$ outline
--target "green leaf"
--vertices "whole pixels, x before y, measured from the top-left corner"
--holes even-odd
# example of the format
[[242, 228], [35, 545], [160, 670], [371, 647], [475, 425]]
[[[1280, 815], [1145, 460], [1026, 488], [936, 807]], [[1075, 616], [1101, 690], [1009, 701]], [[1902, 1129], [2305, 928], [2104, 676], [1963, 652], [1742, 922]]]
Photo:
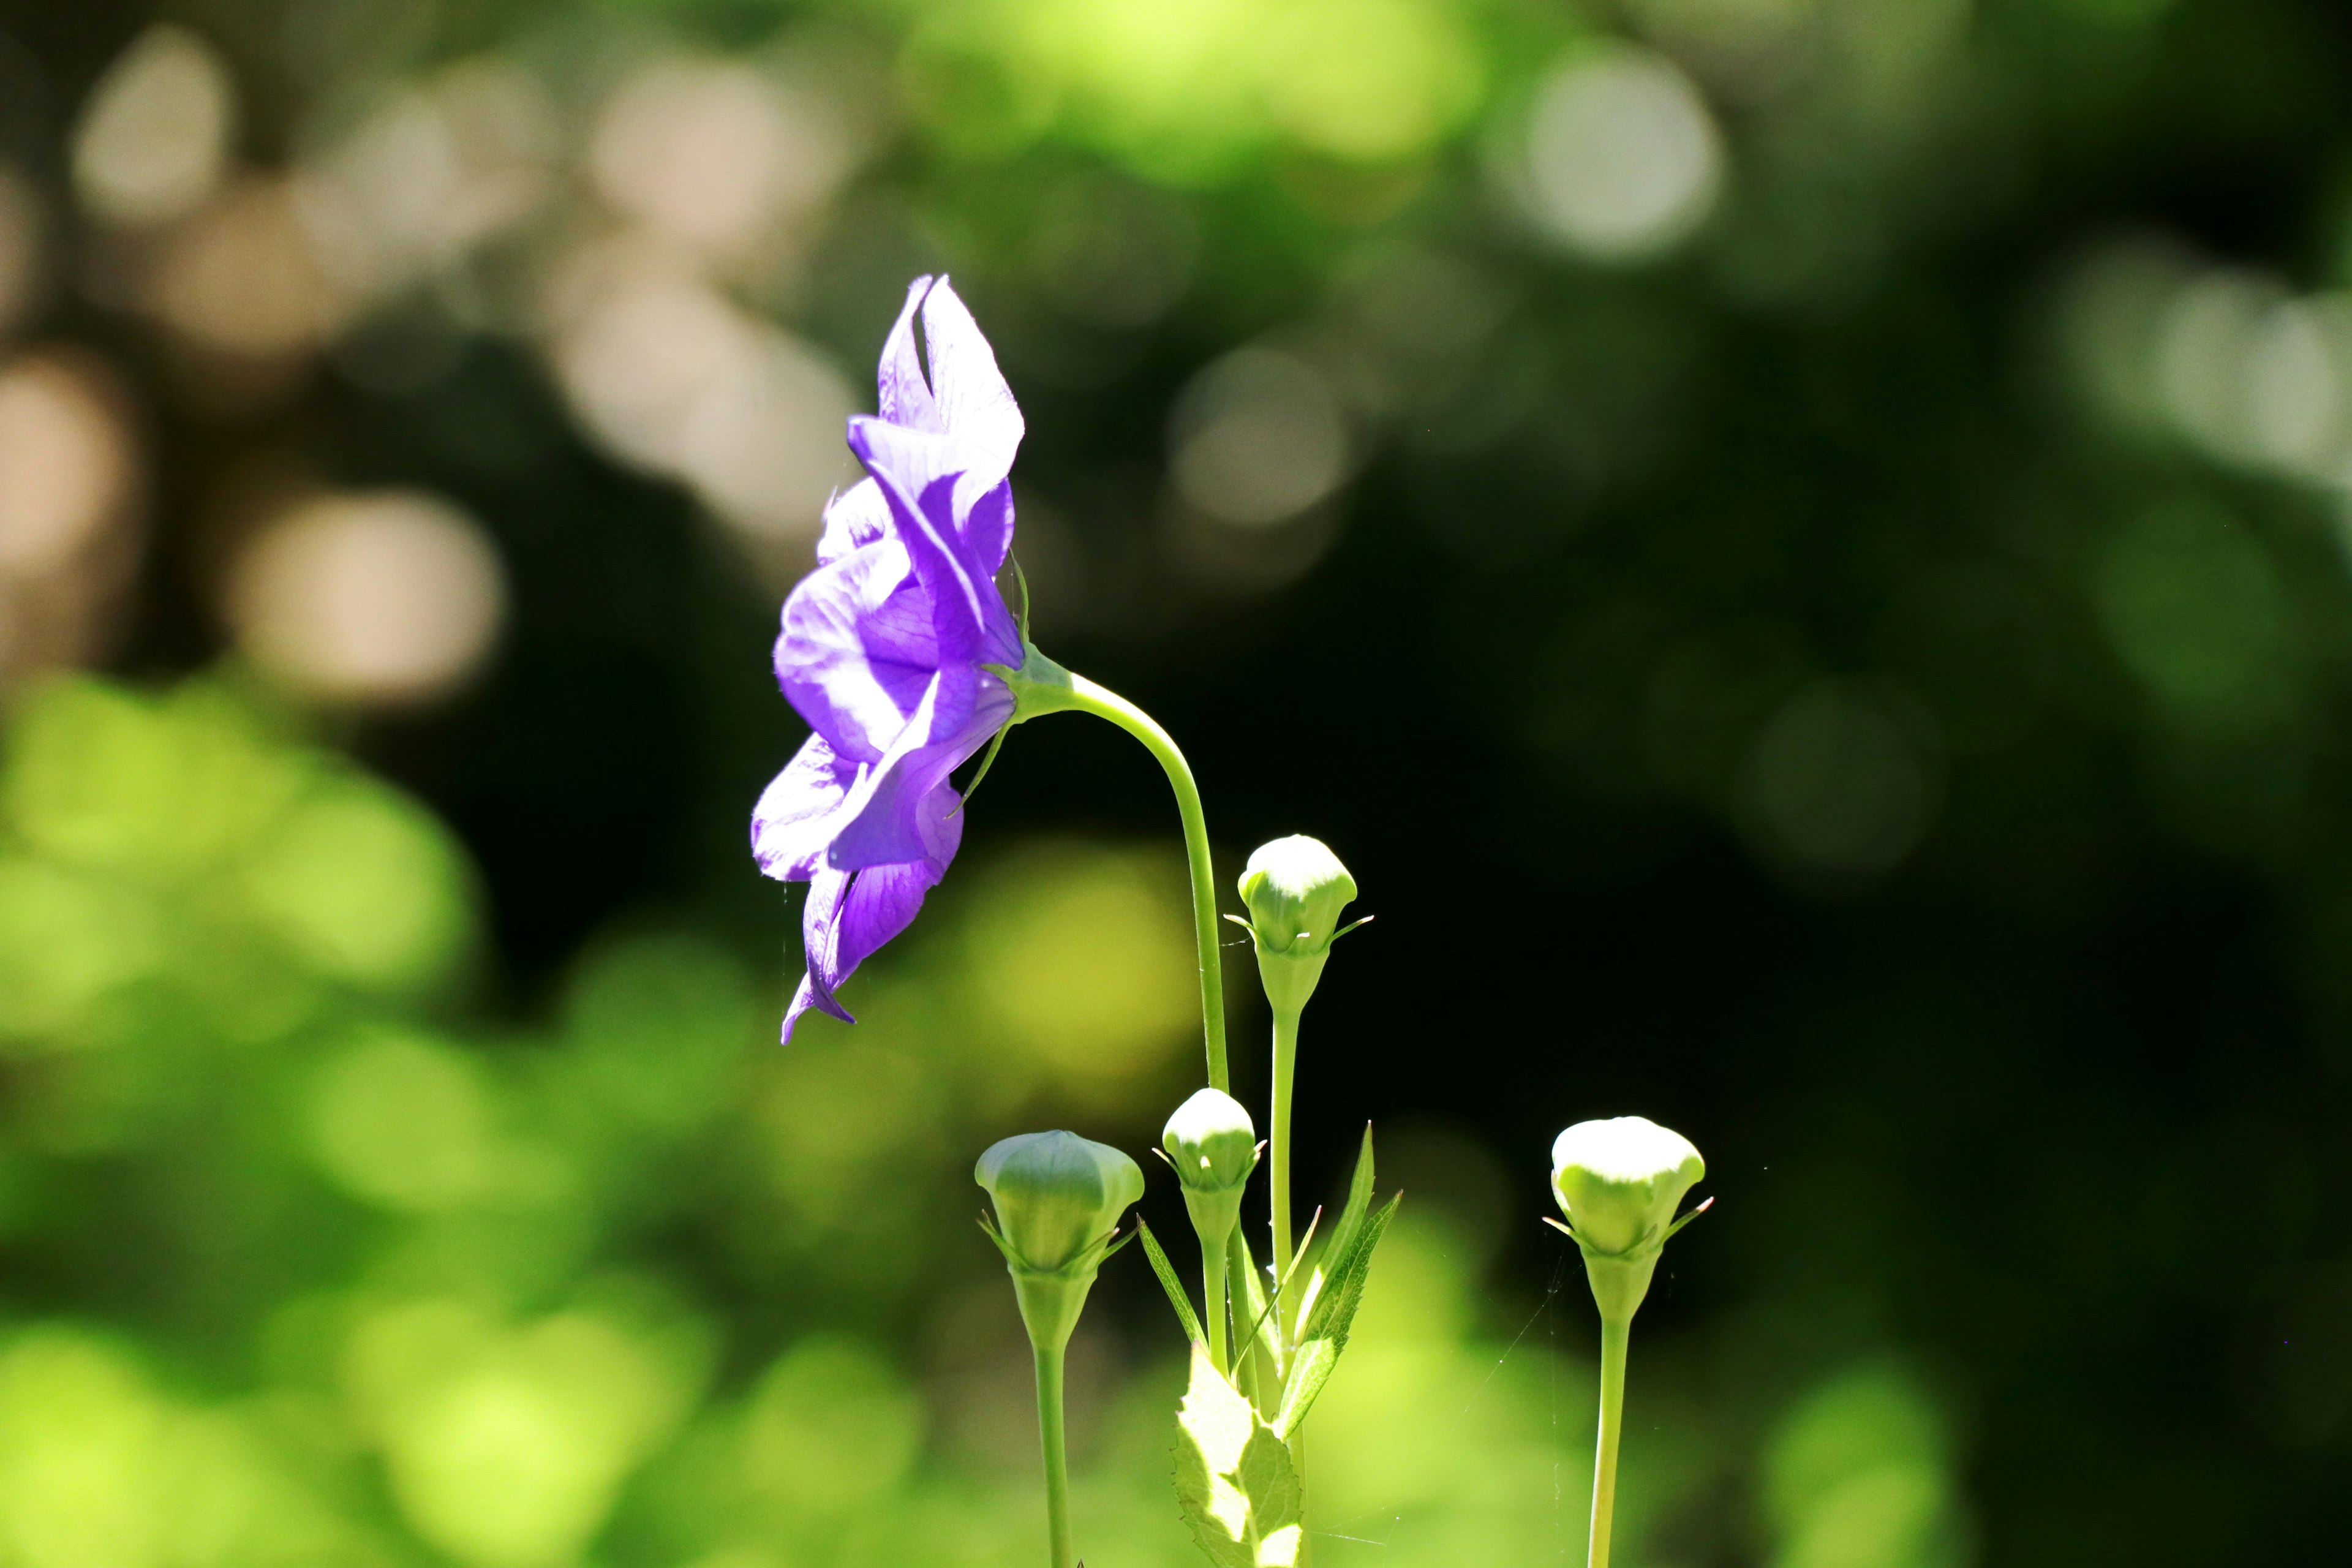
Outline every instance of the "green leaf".
[[1339, 1222], [1315, 1269], [1311, 1273], [1294, 1321], [1300, 1327], [1299, 1338], [1304, 1341], [1304, 1327], [1322, 1293], [1328, 1279], [1328, 1265], [1335, 1265], [1354, 1241], [1364, 1222], [1374, 1189], [1374, 1167], [1372, 1125], [1368, 1122], [1349, 1194]]
[[1298, 1429], [1336, 1366], [1364, 1292], [1373, 1252], [1401, 1201], [1401, 1194], [1369, 1216], [1349, 1237], [1346, 1249], [1332, 1258], [1328, 1287], [1318, 1295], [1300, 1331], [1297, 1347], [1287, 1372], [1275, 1431], [1286, 1441]]
[[1196, 1348], [1205, 1347], [1206, 1342], [1202, 1325], [1192, 1308], [1183, 1286], [1165, 1253], [1146, 1224], [1139, 1218], [1137, 1229], [1151, 1267], [1163, 1287], [1176, 1313], [1191, 1342]]
[[[1276, 1301], [1269, 1296], [1241, 1227], [1235, 1227], [1229, 1255], [1232, 1295], [1237, 1308], [1235, 1328], [1240, 1331], [1245, 1320], [1248, 1327], [1240, 1333], [1233, 1354], [1237, 1373], [1245, 1376], [1244, 1385], [1255, 1395], [1272, 1388], [1283, 1371], [1286, 1346], [1282, 1342], [1282, 1327], [1275, 1311]], [[1249, 1360], [1254, 1348], [1258, 1352], [1255, 1363]]]
[[1203, 1552], [1221, 1568], [1289, 1568], [1297, 1562], [1301, 1540], [1302, 1490], [1285, 1444], [1210, 1362], [1204, 1347], [1192, 1352], [1190, 1383], [1180, 1409], [1174, 1458], [1176, 1491], [1183, 1517]]

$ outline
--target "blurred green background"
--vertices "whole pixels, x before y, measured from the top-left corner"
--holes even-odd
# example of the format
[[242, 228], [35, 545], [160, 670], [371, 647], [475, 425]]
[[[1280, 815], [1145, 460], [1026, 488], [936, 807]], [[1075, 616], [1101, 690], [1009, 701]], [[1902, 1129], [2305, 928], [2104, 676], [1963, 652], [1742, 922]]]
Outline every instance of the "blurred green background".
[[[945, 267], [993, 338], [1032, 428], [1014, 480], [1041, 644], [1154, 711], [1194, 757], [1228, 876], [1262, 838], [1309, 831], [1348, 859], [1379, 922], [1339, 952], [1303, 1045], [1302, 1188], [1330, 1191], [1369, 1117], [1407, 1205], [1314, 1438], [1319, 1557], [1332, 1568], [1580, 1563], [1590, 1458], [1591, 1309], [1543, 1210], [1549, 1138], [1578, 1118], [1644, 1111], [1706, 1149], [1718, 1211], [1677, 1243], [1634, 1356], [1624, 1553], [1643, 1568], [2310, 1563], [2338, 1551], [2352, 1450], [2352, 16], [2319, 0], [0, 0], [0, 1564], [7, 1568], [783, 1568], [1023, 1564], [1043, 1550], [1026, 1354], [968, 1170], [996, 1137], [1060, 1124], [1141, 1151], [1199, 1073], [1180, 852], [1157, 770], [1108, 726], [1024, 726], [973, 807], [964, 856], [918, 924], [786, 1051], [773, 1029], [798, 968], [795, 907], [745, 852], [749, 805], [801, 738], [766, 651], [908, 276]], [[1097, 1568], [1193, 1562], [1166, 1482], [1180, 1336], [1134, 1258], [1112, 1265], [1073, 1356], [1079, 1538]], [[1230, 972], [1238, 1040], [1263, 1030], [1244, 952]], [[1157, 1178], [1143, 1212], [1181, 1235], [1181, 1207]]]

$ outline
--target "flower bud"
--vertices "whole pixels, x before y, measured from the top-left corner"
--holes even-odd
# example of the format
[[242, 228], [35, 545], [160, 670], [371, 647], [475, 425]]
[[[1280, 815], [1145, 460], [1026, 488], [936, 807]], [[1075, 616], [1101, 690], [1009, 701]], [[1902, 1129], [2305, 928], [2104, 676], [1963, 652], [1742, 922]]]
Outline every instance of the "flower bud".
[[1205, 1088], [1193, 1094], [1169, 1118], [1161, 1142], [1181, 1181], [1187, 1186], [1218, 1190], [1244, 1184], [1258, 1161], [1257, 1139], [1252, 1118], [1244, 1106], [1220, 1089]]
[[1209, 1087], [1195, 1093], [1170, 1117], [1161, 1144], [1180, 1180], [1190, 1216], [1205, 1247], [1219, 1253], [1236, 1223], [1247, 1180], [1258, 1162], [1259, 1149], [1253, 1121], [1245, 1107], [1221, 1090]]
[[975, 1180], [991, 1194], [998, 1226], [991, 1234], [1004, 1255], [1028, 1333], [1039, 1350], [1058, 1353], [1075, 1328], [1119, 1218], [1144, 1193], [1140, 1169], [1122, 1152], [1063, 1131], [1008, 1137], [987, 1149], [975, 1167]]
[[1634, 1116], [1580, 1122], [1560, 1133], [1553, 1148], [1552, 1187], [1586, 1261], [1589, 1279], [1604, 1318], [1629, 1319], [1645, 1296], [1660, 1249], [1675, 1225], [1675, 1213], [1685, 1194], [1705, 1175], [1704, 1160], [1688, 1140], [1643, 1118]]
[[1141, 1197], [1145, 1187], [1140, 1169], [1125, 1152], [1062, 1130], [1007, 1138], [991, 1146], [976, 1163], [975, 1179], [991, 1195], [1003, 1237], [1022, 1267], [1035, 1272], [1059, 1271], [1082, 1259], [1109, 1235], [1127, 1208]]
[[1338, 858], [1321, 841], [1299, 835], [1263, 844], [1250, 858], [1238, 887], [1249, 914], [1263, 982], [1270, 1003], [1278, 1014], [1301, 1011], [1315, 990], [1345, 907], [1358, 896], [1356, 884]]
[[1338, 858], [1320, 841], [1306, 836], [1294, 836], [1264, 844], [1251, 856], [1238, 887], [1260, 944], [1284, 953], [1300, 946], [1325, 947], [1335, 932], [1341, 911], [1358, 894], [1356, 884]]

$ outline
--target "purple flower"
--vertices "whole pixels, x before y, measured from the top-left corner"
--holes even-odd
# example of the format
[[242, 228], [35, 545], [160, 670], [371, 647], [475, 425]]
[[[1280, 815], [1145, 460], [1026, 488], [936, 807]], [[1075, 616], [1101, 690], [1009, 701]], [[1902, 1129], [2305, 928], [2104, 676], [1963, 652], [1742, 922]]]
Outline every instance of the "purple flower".
[[[814, 570], [787, 597], [773, 662], [782, 691], [814, 731], [759, 800], [751, 826], [754, 856], [768, 877], [812, 884], [803, 918], [807, 972], [784, 1017], [783, 1038], [810, 1007], [854, 1023], [835, 993], [863, 960], [907, 927], [955, 855], [961, 834], [961, 798], [948, 778], [1012, 719], [1015, 699], [991, 665], [1018, 669], [1024, 657], [1020, 631], [993, 581], [1009, 550], [1014, 517], [1007, 476], [1024, 431], [1023, 418], [985, 339], [946, 279], [917, 278], [879, 361], [879, 417], [852, 417], [847, 440], [869, 475], [828, 505]], [[919, 306], [929, 374], [918, 356], [914, 328]]]

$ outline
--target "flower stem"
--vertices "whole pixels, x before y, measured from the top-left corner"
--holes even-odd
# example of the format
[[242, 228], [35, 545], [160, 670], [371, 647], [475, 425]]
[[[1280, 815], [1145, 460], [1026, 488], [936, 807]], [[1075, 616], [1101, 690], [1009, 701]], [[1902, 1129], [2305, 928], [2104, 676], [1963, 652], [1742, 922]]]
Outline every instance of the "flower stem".
[[1050, 1568], [1072, 1568], [1074, 1557], [1068, 1511], [1064, 1399], [1064, 1345], [1034, 1345], [1039, 1423], [1046, 1486]]
[[[1272, 1276], [1278, 1281], [1288, 1278], [1292, 1264], [1292, 1226], [1290, 1137], [1297, 1039], [1301, 1012], [1276, 1009], [1273, 1021], [1273, 1053], [1269, 1150], [1269, 1180], [1273, 1237]], [[1293, 1568], [1309, 1568], [1312, 1543], [1306, 1528], [1307, 1486], [1305, 1431], [1294, 1430], [1287, 1445], [1300, 1491], [1300, 1540]], [[1276, 1309], [1277, 1319], [1292, 1310], [1292, 1303], [1286, 1300]], [[1292, 1321], [1288, 1336], [1294, 1340], [1303, 1325]]]
[[1231, 1377], [1232, 1372], [1228, 1351], [1225, 1243], [1213, 1247], [1203, 1237], [1202, 1244], [1206, 1331], [1212, 1362], [1220, 1373]]
[[1612, 1540], [1614, 1496], [1631, 1316], [1602, 1318], [1601, 1356], [1601, 1401], [1588, 1563], [1588, 1568], [1607, 1568]]
[[1285, 1279], [1292, 1262], [1291, 1146], [1291, 1120], [1299, 1012], [1276, 1010], [1274, 1016], [1269, 1175], [1273, 1244], [1272, 1272], [1276, 1280]]
[[1185, 840], [1191, 880], [1209, 1085], [1230, 1092], [1213, 868], [1200, 795], [1187, 761], [1165, 730], [1131, 701], [1072, 671], [1066, 688], [1051, 705], [1091, 713], [1113, 722], [1141, 742], [1161, 764], [1175, 794]]

